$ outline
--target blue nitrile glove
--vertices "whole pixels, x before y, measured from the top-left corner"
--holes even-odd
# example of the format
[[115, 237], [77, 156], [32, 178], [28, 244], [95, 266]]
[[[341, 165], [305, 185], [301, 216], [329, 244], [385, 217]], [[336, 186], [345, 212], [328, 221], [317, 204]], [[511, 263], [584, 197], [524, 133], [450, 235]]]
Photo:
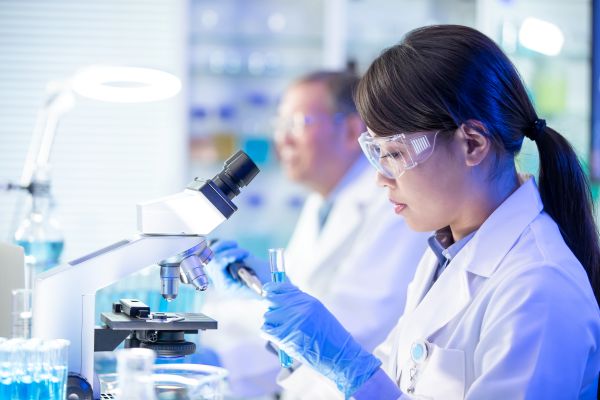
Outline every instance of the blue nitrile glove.
[[246, 250], [238, 246], [237, 242], [228, 240], [218, 240], [211, 247], [213, 254], [212, 260], [207, 264], [205, 269], [212, 283], [217, 290], [227, 292], [231, 294], [244, 294], [255, 293], [250, 290], [240, 281], [234, 279], [227, 269], [228, 265], [234, 262], [242, 262], [254, 270], [257, 276], [262, 282], [266, 282], [270, 281], [270, 269], [267, 262], [254, 257]]
[[361, 347], [319, 300], [301, 291], [290, 283], [267, 283], [262, 287], [271, 306], [264, 316], [265, 321], [262, 329], [268, 338], [295, 359], [311, 366], [320, 373], [334, 381], [338, 388], [348, 398], [366, 381], [376, 372], [382, 362]]

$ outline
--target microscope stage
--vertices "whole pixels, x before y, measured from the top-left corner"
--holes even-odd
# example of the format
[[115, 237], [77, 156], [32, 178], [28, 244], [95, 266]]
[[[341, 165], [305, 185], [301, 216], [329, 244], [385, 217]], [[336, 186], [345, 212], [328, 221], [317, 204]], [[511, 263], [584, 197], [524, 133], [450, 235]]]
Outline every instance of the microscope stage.
[[217, 329], [217, 321], [201, 313], [169, 313], [169, 315], [183, 316], [183, 320], [170, 321], [168, 322], [148, 319], [134, 318], [122, 313], [105, 312], [101, 314], [101, 320], [108, 327], [113, 330], [142, 330], [146, 331], [151, 330], [186, 331], [194, 331], [212, 329]]

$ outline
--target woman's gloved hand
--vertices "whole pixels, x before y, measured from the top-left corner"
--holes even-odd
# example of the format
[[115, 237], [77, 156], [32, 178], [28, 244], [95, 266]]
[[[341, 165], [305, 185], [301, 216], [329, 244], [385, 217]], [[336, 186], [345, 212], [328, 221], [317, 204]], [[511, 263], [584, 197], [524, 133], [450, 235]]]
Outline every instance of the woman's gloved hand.
[[381, 364], [379, 360], [361, 347], [320, 301], [301, 291], [290, 283], [268, 283], [262, 288], [266, 293], [266, 298], [270, 305], [269, 309], [264, 316], [265, 321], [262, 329], [266, 334], [267, 338], [272, 341], [294, 358], [313, 367], [317, 371], [335, 382], [339, 390], [343, 392], [347, 398], [351, 395], [378, 370]]
[[246, 294], [254, 293], [249, 289], [240, 281], [233, 278], [228, 270], [228, 266], [232, 263], [237, 262], [241, 262], [253, 269], [257, 276], [262, 282], [266, 282], [270, 281], [270, 270], [267, 262], [254, 257], [246, 250], [240, 247], [237, 242], [228, 240], [219, 240], [209, 247], [213, 252], [213, 258], [206, 266], [206, 271], [212, 283], [217, 290], [227, 292], [231, 294]]

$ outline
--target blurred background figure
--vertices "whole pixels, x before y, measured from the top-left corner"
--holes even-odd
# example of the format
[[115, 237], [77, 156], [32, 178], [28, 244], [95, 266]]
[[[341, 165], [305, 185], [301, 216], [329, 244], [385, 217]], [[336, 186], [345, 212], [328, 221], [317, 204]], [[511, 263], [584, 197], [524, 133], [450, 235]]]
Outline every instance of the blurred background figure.
[[[286, 251], [286, 268], [289, 279], [305, 291], [320, 297], [330, 310], [340, 319], [365, 347], [370, 349], [383, 339], [403, 310], [406, 288], [413, 277], [414, 267], [426, 246], [427, 234], [415, 233], [408, 229], [401, 217], [394, 215], [386, 196], [376, 184], [368, 162], [363, 156], [357, 140], [365, 128], [356, 111], [352, 96], [359, 77], [350, 72], [318, 71], [297, 79], [286, 91], [279, 106], [274, 135], [277, 154], [287, 178], [304, 186], [310, 191]], [[265, 348], [265, 341], [259, 337], [259, 329], [265, 309], [262, 300], [254, 300], [237, 289], [208, 294], [203, 311], [219, 321], [219, 334], [206, 333], [200, 347], [214, 349], [218, 356], [218, 362], [230, 371], [230, 381], [237, 396], [254, 396], [276, 392], [275, 378], [281, 369], [277, 357]], [[261, 276], [268, 276], [268, 267], [265, 262], [232, 244], [215, 247], [215, 263], [222, 267], [234, 260], [243, 260]], [[285, 398], [306, 398], [311, 382], [307, 379], [303, 393], [285, 393]], [[206, 358], [198, 358], [203, 362], [212, 361]]]

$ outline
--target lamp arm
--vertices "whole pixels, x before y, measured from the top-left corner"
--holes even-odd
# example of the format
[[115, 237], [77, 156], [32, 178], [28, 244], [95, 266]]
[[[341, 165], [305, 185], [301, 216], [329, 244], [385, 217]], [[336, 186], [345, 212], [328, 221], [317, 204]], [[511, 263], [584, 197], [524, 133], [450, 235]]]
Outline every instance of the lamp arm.
[[21, 177], [20, 184], [21, 188], [27, 188], [31, 184], [35, 174], [36, 169], [44, 167], [48, 165], [58, 125], [61, 117], [71, 109], [72, 109], [75, 103], [75, 98], [73, 92], [68, 84], [52, 83], [48, 85], [48, 93], [43, 106], [38, 113], [28, 152]]

